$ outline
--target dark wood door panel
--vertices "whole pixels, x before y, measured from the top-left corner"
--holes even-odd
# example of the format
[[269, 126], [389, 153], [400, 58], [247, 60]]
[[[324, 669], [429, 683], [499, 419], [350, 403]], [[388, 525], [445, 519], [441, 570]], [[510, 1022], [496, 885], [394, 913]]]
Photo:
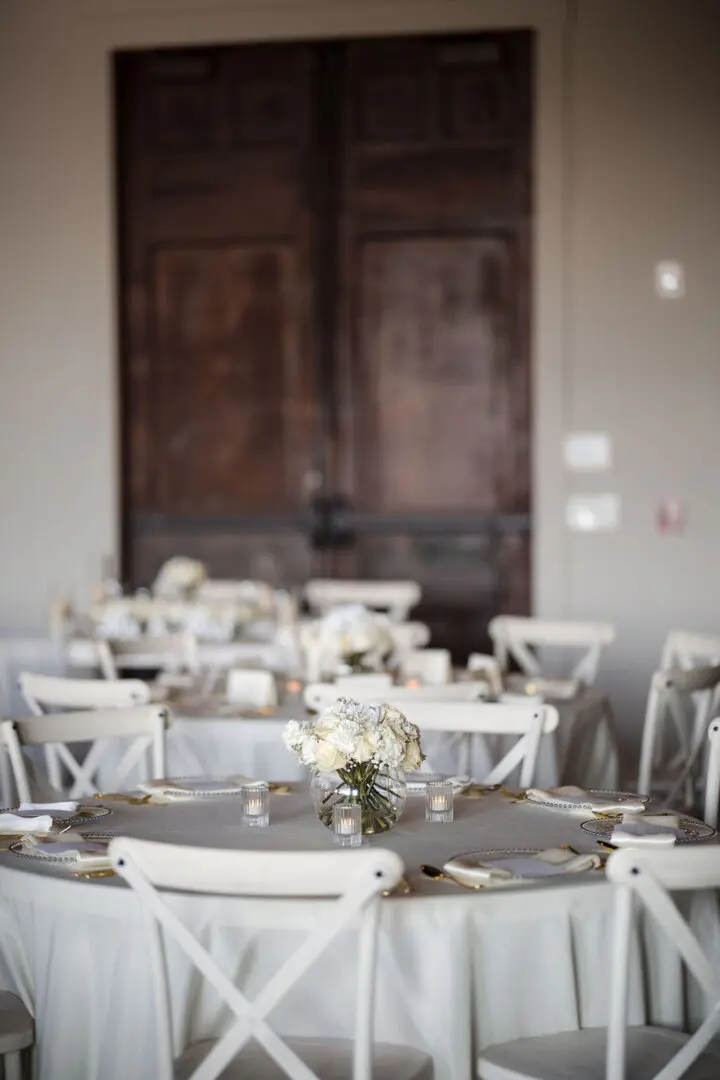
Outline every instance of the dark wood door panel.
[[196, 514], [275, 511], [303, 505], [302, 476], [311, 466], [312, 384], [301, 356], [297, 298], [298, 286], [295, 254], [290, 246], [229, 244], [224, 246], [167, 249], [155, 253], [152, 270], [157, 324], [156, 417], [164, 450], [157, 473], [156, 510], [167, 513]]
[[356, 456], [355, 506], [370, 506], [380, 512], [510, 511], [523, 508], [517, 485], [527, 488], [527, 387], [513, 377], [513, 354], [518, 316], [514, 286], [517, 277], [513, 236], [405, 238], [365, 242], [361, 248], [359, 307], [362, 313], [354, 359], [356, 370], [355, 412], [361, 416], [355, 438], [363, 441]]

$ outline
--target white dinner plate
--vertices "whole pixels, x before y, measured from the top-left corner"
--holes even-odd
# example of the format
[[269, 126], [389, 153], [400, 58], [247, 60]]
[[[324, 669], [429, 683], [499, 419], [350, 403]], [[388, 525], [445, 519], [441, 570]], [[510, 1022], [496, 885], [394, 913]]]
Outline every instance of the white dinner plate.
[[[710, 840], [717, 836], [716, 830], [702, 821], [686, 816], [680, 816], [677, 831], [681, 834], [676, 836], [676, 844], [687, 843]], [[619, 823], [617, 818], [594, 818], [581, 823], [581, 828], [591, 834], [609, 841], [615, 828]], [[637, 816], [638, 822], [642, 823], [642, 816]]]
[[263, 783], [247, 777], [230, 777], [214, 779], [202, 777], [189, 777], [185, 778], [168, 778], [138, 783], [138, 788], [146, 793], [160, 795], [166, 798], [189, 799], [198, 799], [234, 796], [240, 796], [243, 787]]

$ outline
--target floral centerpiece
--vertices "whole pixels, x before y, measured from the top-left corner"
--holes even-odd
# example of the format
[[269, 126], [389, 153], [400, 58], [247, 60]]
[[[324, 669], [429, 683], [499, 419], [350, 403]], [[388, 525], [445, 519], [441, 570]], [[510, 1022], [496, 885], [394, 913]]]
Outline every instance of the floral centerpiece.
[[343, 605], [334, 609], [327, 615], [304, 629], [302, 642], [308, 654], [314, 655], [319, 672], [333, 673], [342, 665], [354, 671], [382, 671], [394, 649], [394, 641], [387, 618], [360, 605]]
[[185, 599], [193, 596], [206, 579], [207, 573], [203, 563], [185, 556], [176, 556], [167, 560], [160, 569], [153, 585], [153, 592], [155, 596], [167, 599]]
[[350, 698], [339, 698], [335, 704], [327, 708], [313, 720], [288, 722], [284, 734], [285, 743], [314, 774], [311, 789], [320, 821], [332, 828], [332, 810], [340, 801], [361, 805], [363, 832], [368, 834], [386, 831], [394, 825], [403, 810], [406, 796], [404, 771], [417, 769], [423, 761], [419, 729], [396, 708], [387, 704], [362, 704]]

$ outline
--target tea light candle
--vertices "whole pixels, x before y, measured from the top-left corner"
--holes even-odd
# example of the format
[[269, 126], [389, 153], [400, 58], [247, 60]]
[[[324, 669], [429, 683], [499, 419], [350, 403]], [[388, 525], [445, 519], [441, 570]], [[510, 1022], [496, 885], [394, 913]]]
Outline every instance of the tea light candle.
[[412, 679], [407, 679], [405, 683], [406, 687], [411, 688], [419, 688], [421, 684], [419, 679], [415, 678], [410, 678]]
[[256, 827], [265, 827], [269, 825], [269, 789], [266, 784], [242, 788], [242, 799], [243, 821], [245, 825]]
[[340, 846], [356, 847], [361, 845], [362, 839], [361, 807], [356, 804], [341, 803], [333, 807], [333, 829], [336, 843]]
[[426, 821], [437, 823], [448, 823], [454, 820], [454, 793], [452, 783], [448, 781], [435, 783], [428, 783], [426, 790]]
[[289, 694], [299, 694], [302, 690], [302, 683], [297, 680], [289, 680], [286, 684], [286, 689]]

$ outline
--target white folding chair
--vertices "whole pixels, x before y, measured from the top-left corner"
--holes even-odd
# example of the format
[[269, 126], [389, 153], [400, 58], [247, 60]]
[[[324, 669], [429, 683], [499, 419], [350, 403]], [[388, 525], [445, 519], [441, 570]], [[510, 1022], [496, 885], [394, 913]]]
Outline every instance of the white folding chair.
[[471, 738], [476, 735], [487, 736], [491, 735], [518, 736], [517, 740], [485, 776], [474, 778], [483, 783], [492, 784], [504, 782], [516, 768], [520, 768], [519, 784], [523, 789], [533, 785], [542, 736], [556, 731], [558, 723], [558, 713], [554, 707], [540, 704], [516, 705], [476, 702], [444, 702], [441, 709], [435, 702], [406, 700], [397, 700], [397, 705], [410, 721], [418, 726], [422, 732], [434, 732], [458, 735], [462, 741], [462, 754], [459, 773], [470, 774]]
[[[397, 854], [377, 847], [354, 852], [286, 852], [217, 850], [122, 838], [110, 842], [109, 853], [113, 866], [137, 894], [143, 910], [155, 1000], [158, 1053], [154, 1075], [160, 1080], [181, 1076], [190, 1080], [216, 1080], [220, 1075], [275, 1080], [280, 1074], [298, 1080], [433, 1080], [432, 1060], [419, 1050], [398, 1045], [373, 1045], [373, 1028], [377, 932], [380, 894], [398, 884], [404, 868]], [[251, 1000], [230, 978], [177, 914], [159, 888], [192, 893], [282, 898], [313, 897], [337, 898], [331, 909], [323, 903], [306, 939]], [[271, 1027], [269, 1015], [340, 935], [358, 929], [357, 994], [354, 1006], [355, 1040], [283, 1037]], [[167, 954], [171, 943], [183, 952], [232, 1013], [232, 1021], [220, 1038], [188, 1046], [176, 1060]], [[292, 925], [292, 900], [283, 927]], [[252, 924], [262, 920], [262, 904]], [[308, 926], [307, 907], [303, 925]]]
[[573, 667], [570, 677], [591, 686], [595, 681], [603, 648], [612, 643], [615, 637], [614, 627], [609, 623], [537, 619], [532, 617], [498, 616], [489, 623], [488, 631], [493, 642], [495, 655], [503, 671], [507, 671], [510, 659], [514, 660], [525, 674], [536, 677], [546, 674], [538, 657], [532, 650], [554, 648], [573, 650], [583, 650], [583, 654]]
[[[151, 777], [158, 780], [165, 775], [165, 732], [169, 722], [169, 712], [164, 707], [150, 705], [131, 708], [64, 713], [3, 721], [0, 727], [0, 737], [7, 749], [20, 801], [32, 801], [32, 792], [23, 747], [53, 747], [60, 762], [71, 776], [71, 783], [64, 789], [62, 784], [52, 784], [55, 792], [72, 799], [98, 794], [94, 779], [113, 738], [133, 739], [114, 770], [111, 784], [119, 791], [126, 778], [147, 752], [151, 751]], [[69, 749], [69, 744], [92, 744], [81, 762]]]
[[386, 580], [375, 580], [314, 579], [307, 583], [305, 589], [305, 597], [312, 611], [322, 616], [326, 614], [335, 607], [346, 604], [360, 604], [366, 607], [386, 611], [392, 622], [401, 622], [407, 618], [411, 609], [419, 603], [421, 596], [421, 587], [416, 581]]
[[[656, 672], [652, 675], [644, 722], [637, 788], [639, 793], [648, 795], [658, 791], [669, 792], [667, 800], [669, 806], [682, 790], [689, 809], [693, 807], [698, 786], [702, 779], [701, 758], [709, 722], [720, 706], [720, 665], [709, 667], [673, 668]], [[667, 737], [665, 720], [671, 719], [675, 739], [671, 746]]]
[[717, 828], [720, 802], [720, 719], [716, 719], [711, 722], [708, 730], [709, 750], [708, 755], [705, 788], [704, 817], [705, 822], [713, 828]]
[[404, 712], [404, 702], [423, 701], [436, 702], [440, 703], [453, 701], [469, 702], [482, 700], [487, 691], [484, 684], [480, 682], [465, 682], [435, 685], [411, 687], [403, 686], [386, 686], [375, 689], [371, 686], [354, 686], [348, 689], [339, 687], [337, 683], [311, 683], [306, 686], [304, 692], [304, 703], [311, 712], [319, 712], [332, 705], [341, 697], [349, 697], [362, 702], [371, 703], [387, 702], [395, 705]]
[[495, 656], [478, 653], [469, 653], [467, 667], [468, 672], [482, 675], [486, 681], [493, 696], [499, 698], [503, 692], [502, 670]]
[[402, 678], [416, 680], [425, 685], [438, 685], [451, 683], [452, 675], [452, 659], [449, 649], [412, 649], [400, 660]]
[[670, 631], [663, 646], [660, 668], [666, 670], [675, 667], [688, 668], [698, 666], [713, 666], [720, 663], [720, 636], [681, 630], [679, 631]]
[[[720, 1075], [720, 1048], [710, 1045], [720, 1029], [720, 979], [706, 952], [673, 901], [671, 892], [720, 888], [720, 848], [700, 845], [651, 851], [625, 849], [610, 856], [605, 871], [614, 887], [614, 928], [612, 942], [608, 1028], [592, 1028], [528, 1038], [487, 1047], [479, 1056], [478, 1073], [481, 1080], [682, 1080], [713, 1080]], [[627, 1026], [629, 958], [636, 943], [635, 905], [640, 904], [671, 946], [676, 950], [707, 997], [707, 1018], [692, 1036], [660, 1026]]]
[[245, 669], [233, 669], [228, 672], [226, 690], [226, 697], [229, 702], [251, 706], [255, 708], [271, 707], [277, 705], [278, 701], [277, 688], [275, 678], [271, 672], [259, 670]]

